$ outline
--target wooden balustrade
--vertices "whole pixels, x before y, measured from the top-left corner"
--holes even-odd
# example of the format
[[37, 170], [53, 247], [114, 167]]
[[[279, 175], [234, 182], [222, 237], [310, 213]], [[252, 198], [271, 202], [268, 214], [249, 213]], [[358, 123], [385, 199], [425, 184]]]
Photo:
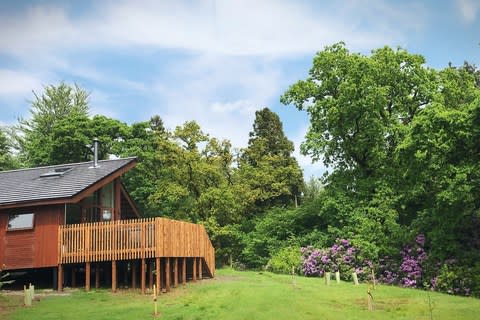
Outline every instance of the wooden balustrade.
[[161, 257], [196, 257], [203, 258], [211, 276], [215, 274], [215, 251], [203, 225], [196, 224], [163, 218], [146, 218], [148, 219], [122, 220], [107, 222], [100, 222], [65, 225], [59, 227], [59, 264], [122, 260], [145, 259]]

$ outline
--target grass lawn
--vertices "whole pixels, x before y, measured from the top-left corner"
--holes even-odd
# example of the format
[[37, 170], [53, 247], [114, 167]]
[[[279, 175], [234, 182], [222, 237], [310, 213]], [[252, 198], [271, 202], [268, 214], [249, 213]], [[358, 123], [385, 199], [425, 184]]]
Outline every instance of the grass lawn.
[[[429, 293], [434, 308], [430, 315], [427, 292], [388, 286], [379, 286], [373, 291], [375, 311], [367, 311], [367, 285], [354, 286], [350, 283], [324, 285], [323, 279], [285, 276], [268, 273], [242, 272], [224, 269], [218, 271], [216, 280], [206, 280], [175, 289], [171, 293], [163, 295], [159, 298], [160, 319], [355, 319], [432, 319], [467, 319], [478, 319], [480, 315], [480, 299], [459, 297], [435, 293]], [[143, 319], [154, 319], [152, 296], [145, 296], [129, 291], [123, 291], [113, 294], [106, 290], [93, 291], [88, 293], [78, 290], [67, 296], [46, 296], [35, 302], [32, 308], [19, 307], [12, 310], [13, 305], [21, 306], [22, 296], [0, 295], [0, 319], [6, 319]]]

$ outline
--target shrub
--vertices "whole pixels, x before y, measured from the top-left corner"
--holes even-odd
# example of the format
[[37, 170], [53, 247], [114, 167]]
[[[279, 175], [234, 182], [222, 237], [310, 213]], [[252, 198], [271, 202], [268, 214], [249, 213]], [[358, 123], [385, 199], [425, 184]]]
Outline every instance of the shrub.
[[438, 271], [437, 276], [432, 279], [432, 289], [452, 294], [458, 295], [458, 294], [467, 296], [471, 295], [476, 296], [480, 296], [480, 263], [475, 264], [474, 266], [462, 266], [458, 265], [456, 260], [451, 259], [443, 263]]
[[290, 246], [281, 249], [276, 253], [272, 257], [268, 262], [267, 269], [271, 271], [276, 273], [291, 274], [293, 269], [295, 273], [299, 272], [301, 268], [301, 256], [299, 247]]
[[326, 272], [334, 272], [339, 271], [343, 280], [351, 280], [352, 273], [356, 272], [362, 280], [368, 277], [372, 263], [366, 260], [360, 261], [358, 258], [359, 251], [354, 247], [348, 239], [338, 239], [330, 248], [322, 249], [316, 249], [310, 246], [301, 248], [303, 273], [307, 276], [322, 276]]

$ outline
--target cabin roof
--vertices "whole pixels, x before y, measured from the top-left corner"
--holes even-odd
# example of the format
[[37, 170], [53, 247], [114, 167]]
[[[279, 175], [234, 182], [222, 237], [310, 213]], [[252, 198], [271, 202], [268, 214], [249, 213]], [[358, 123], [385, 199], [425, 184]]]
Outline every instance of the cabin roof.
[[136, 163], [136, 157], [130, 157], [111, 160], [104, 160], [98, 161], [98, 167], [93, 167], [93, 162], [74, 163], [7, 171], [0, 172], [0, 207], [5, 206], [56, 199], [64, 199], [72, 198], [88, 188], [113, 175], [120, 175], [130, 168]]

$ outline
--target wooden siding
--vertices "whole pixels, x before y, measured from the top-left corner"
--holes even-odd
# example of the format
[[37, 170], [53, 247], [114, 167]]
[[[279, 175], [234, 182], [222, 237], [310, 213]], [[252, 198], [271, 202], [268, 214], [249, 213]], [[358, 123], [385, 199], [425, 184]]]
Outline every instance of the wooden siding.
[[[37, 207], [4, 210], [0, 211], [0, 265], [5, 264], [5, 269], [19, 269], [49, 267], [58, 266], [58, 225], [63, 223], [63, 216], [64, 210], [62, 205], [57, 206]], [[9, 214], [31, 213], [35, 213], [34, 220], [34, 229], [7, 231], [8, 219]]]
[[195, 224], [163, 218], [152, 218], [148, 219], [124, 220], [109, 222], [101, 222], [60, 226], [58, 241], [58, 264], [137, 259], [163, 257], [194, 257], [203, 258], [211, 277], [215, 272], [215, 252], [204, 226]]

